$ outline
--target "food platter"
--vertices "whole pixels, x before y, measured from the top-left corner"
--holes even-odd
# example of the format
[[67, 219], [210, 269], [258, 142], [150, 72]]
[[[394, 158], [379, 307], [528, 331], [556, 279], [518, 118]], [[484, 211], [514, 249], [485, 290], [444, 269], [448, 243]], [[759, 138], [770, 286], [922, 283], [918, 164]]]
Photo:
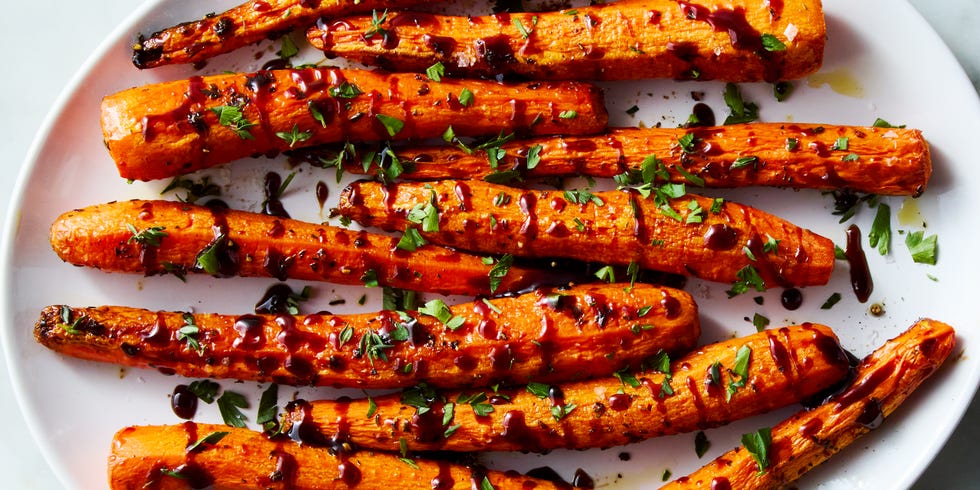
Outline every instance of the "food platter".
[[[846, 264], [840, 263], [829, 286], [805, 288], [803, 308], [790, 312], [779, 306], [779, 290], [768, 291], [761, 306], [749, 296], [727, 300], [724, 286], [690, 281], [686, 288], [700, 302], [705, 342], [751, 333], [756, 328], [744, 318], [760, 313], [777, 325], [810, 321], [832, 325], [848, 349], [861, 356], [925, 315], [947, 322], [958, 329], [960, 343], [948, 365], [880, 428], [804, 479], [800, 486], [854, 487], [871, 483], [888, 488], [910, 485], [944, 442], [968, 404], [980, 378], [980, 360], [970, 354], [980, 331], [970, 300], [980, 284], [980, 258], [970, 249], [973, 232], [972, 190], [980, 184], [980, 175], [972, 170], [971, 142], [980, 131], [980, 109], [975, 92], [945, 47], [910, 6], [886, 1], [860, 2], [827, 1], [828, 51], [820, 75], [796, 83], [796, 92], [784, 103], [775, 102], [769, 84], [742, 84], [744, 97], [759, 103], [762, 120], [869, 125], [876, 117], [922, 129], [932, 146], [935, 170], [929, 189], [916, 203], [921, 220], [892, 217], [893, 230], [923, 230], [939, 236], [940, 256], [937, 266], [913, 264], [897, 232], [890, 255], [882, 258], [866, 246], [876, 287], [869, 302], [861, 305], [849, 291]], [[178, 423], [167, 398], [181, 380], [152, 371], [132, 370], [63, 358], [35, 344], [30, 331], [40, 308], [49, 304], [121, 304], [147, 308], [246, 313], [275, 280], [190, 277], [185, 285], [172, 277], [144, 277], [78, 269], [60, 262], [47, 245], [47, 228], [57, 215], [69, 209], [114, 200], [157, 197], [166, 182], [129, 183], [119, 178], [101, 140], [97, 118], [100, 96], [141, 84], [227, 70], [251, 71], [276, 56], [277, 43], [264, 43], [211, 61], [203, 68], [175, 67], [139, 72], [128, 61], [133, 35], [201, 16], [191, 1], [161, 1], [147, 3], [111, 36], [68, 90], [38, 136], [20, 181], [4, 241], [4, 343], [20, 401], [39, 444], [66, 487], [97, 488], [105, 485], [104, 463], [112, 433], [127, 424]], [[645, 488], [660, 482], [665, 469], [680, 476], [738, 443], [738, 435], [775, 423], [792, 411], [786, 410], [707, 432], [712, 448], [699, 462], [691, 433], [605, 451], [555, 452], [544, 456], [499, 454], [485, 456], [490, 467], [523, 470], [548, 464], [567, 479], [581, 467], [600, 485], [616, 484], [616, 488]], [[324, 222], [339, 191], [331, 170], [287, 166], [284, 159], [251, 159], [208, 171], [232, 207], [256, 210], [262, 199], [260, 188], [265, 171], [298, 172], [282, 203], [297, 218]], [[726, 113], [721, 83], [643, 81], [605, 84], [611, 125], [677, 125], [685, 121], [694, 103], [690, 92], [704, 92], [704, 100], [719, 116]], [[831, 215], [832, 199], [811, 191], [745, 189], [704, 192], [763, 208], [842, 243], [844, 225]], [[314, 284], [314, 298], [302, 307], [309, 310], [367, 311], [378, 306], [378, 291]], [[223, 381], [221, 386], [246, 394], [254, 406], [245, 412], [253, 421], [260, 385]], [[281, 388], [280, 399], [334, 397], [337, 391]], [[331, 198], [321, 210], [311, 189], [320, 180], [331, 184]], [[215, 407], [202, 405], [196, 420], [219, 421]], [[873, 213], [865, 207], [853, 221], [868, 230]], [[835, 291], [844, 298], [829, 311], [820, 305]], [[887, 198], [894, 212], [906, 204], [902, 198]], [[871, 304], [883, 305], [884, 314], [876, 317], [868, 311]], [[217, 11], [235, 2], [224, 0], [209, 7]], [[335, 299], [346, 299], [345, 305], [326, 306]], [[634, 115], [625, 112], [635, 104], [641, 109]], [[364, 307], [356, 300], [368, 293]]]

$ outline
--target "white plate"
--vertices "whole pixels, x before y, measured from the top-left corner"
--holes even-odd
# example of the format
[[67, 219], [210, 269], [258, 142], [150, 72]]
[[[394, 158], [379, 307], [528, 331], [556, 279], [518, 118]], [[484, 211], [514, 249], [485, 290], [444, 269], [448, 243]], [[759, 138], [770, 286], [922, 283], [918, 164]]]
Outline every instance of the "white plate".
[[[942, 445], [968, 405], [980, 379], [980, 357], [962, 351], [980, 338], [974, 295], [980, 290], [980, 259], [971, 240], [977, 235], [972, 189], [980, 189], [980, 173], [973, 171], [976, 139], [980, 132], [980, 106], [972, 86], [941, 41], [910, 6], [903, 2], [827, 0], [828, 46], [824, 68], [845, 90], [810, 86], [803, 80], [788, 102], [776, 103], [767, 84], [743, 84], [743, 94], [760, 105], [763, 120], [869, 125], [876, 117], [922, 129], [932, 145], [935, 173], [927, 193], [917, 201], [930, 233], [939, 235], [940, 257], [938, 266], [914, 265], [898, 233], [887, 258], [867, 249], [876, 287], [869, 303], [861, 305], [849, 291], [846, 266], [841, 264], [828, 286], [806, 288], [804, 307], [792, 313], [779, 306], [779, 290], [766, 293], [763, 307], [746, 297], [725, 300], [724, 286], [691, 281], [687, 287], [701, 302], [705, 342], [755, 330], [744, 318], [760, 312], [776, 325], [812, 321], [834, 326], [846, 347], [861, 357], [924, 315], [948, 322], [958, 329], [960, 343], [949, 363], [881, 427], [805, 478], [800, 487], [895, 488], [911, 485]], [[60, 212], [113, 199], [156, 198], [164, 183], [127, 183], [119, 178], [101, 140], [97, 110], [101, 96], [136, 85], [191, 76], [191, 67], [173, 67], [140, 72], [128, 62], [133, 35], [201, 16], [195, 1], [150, 1], [113, 34], [68, 89], [36, 140], [20, 180], [4, 239], [3, 268], [4, 293], [2, 336], [19, 398], [31, 428], [53, 468], [67, 487], [92, 489], [106, 486], [105, 462], [112, 433], [128, 424], [177, 423], [167, 396], [182, 379], [61, 357], [34, 343], [31, 328], [41, 307], [50, 304], [119, 304], [143, 307], [236, 313], [249, 311], [273, 280], [190, 277], [186, 285], [173, 278], [110, 274], [67, 266], [50, 251], [46, 229]], [[499, 454], [486, 458], [491, 467], [523, 470], [548, 464], [569, 480], [577, 467], [585, 469], [601, 485], [616, 483], [616, 488], [647, 488], [659, 482], [665, 470], [681, 476], [735, 445], [741, 433], [774, 424], [794, 409], [788, 409], [707, 432], [712, 447], [702, 461], [695, 456], [692, 433], [605, 451], [554, 452], [546, 456]], [[606, 85], [612, 125], [683, 123], [692, 108], [691, 91], [703, 91], [718, 117], [727, 113], [718, 83], [647, 81]], [[750, 189], [715, 193], [769, 210], [842, 243], [844, 228], [831, 213], [831, 199], [812, 191]], [[257, 209], [259, 184], [266, 169], [289, 172], [283, 160], [248, 160], [208, 171], [233, 207]], [[319, 179], [332, 184], [333, 172], [301, 167], [284, 203], [294, 217], [318, 221], [325, 219], [309, 189]], [[277, 46], [265, 43], [209, 62], [203, 73], [255, 69], [273, 56]], [[362, 308], [355, 303], [364, 290], [316, 284], [316, 297], [305, 308], [313, 312], [339, 296], [348, 300], [344, 308], [330, 307], [335, 313], [377, 307], [376, 291]], [[336, 391], [281, 388], [279, 398], [335, 396]], [[248, 394], [257, 404], [258, 384], [223, 381], [222, 386]], [[895, 215], [904, 199], [889, 197], [894, 231], [921, 229], [899, 224]], [[820, 310], [819, 305], [834, 291], [845, 298], [832, 310]], [[218, 421], [216, 407], [201, 405], [197, 420]], [[872, 213], [865, 208], [854, 220], [867, 232]], [[876, 318], [867, 311], [872, 302], [884, 305], [886, 313]], [[208, 7], [219, 12], [237, 1], [221, 0]], [[643, 108], [634, 118], [624, 113], [633, 103]], [[857, 97], [841, 94], [857, 87], [863, 94]]]

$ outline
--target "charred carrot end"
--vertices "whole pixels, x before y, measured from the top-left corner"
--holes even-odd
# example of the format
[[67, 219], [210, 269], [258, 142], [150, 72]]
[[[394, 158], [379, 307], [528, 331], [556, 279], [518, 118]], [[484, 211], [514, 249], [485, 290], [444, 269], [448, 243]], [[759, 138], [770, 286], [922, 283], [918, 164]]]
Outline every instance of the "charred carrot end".
[[664, 352], [652, 357], [643, 370], [618, 372], [615, 376], [558, 384], [532, 382], [520, 387], [444, 392], [423, 385], [406, 390], [400, 395], [375, 396], [373, 400], [299, 401], [289, 406], [283, 422], [286, 430], [310, 435], [333, 434], [341, 430], [358, 446], [397, 451], [402, 441], [414, 450], [445, 450], [458, 451], [503, 450], [544, 451], [559, 448], [611, 447], [649, 438], [713, 427], [804, 400], [840, 382], [849, 369], [849, 361], [830, 328], [817, 325], [803, 325], [772, 330], [703, 347], [675, 360]]
[[[441, 137], [450, 126], [460, 136], [494, 135], [501, 131], [528, 134], [589, 134], [603, 131], [607, 120], [600, 90], [592, 84], [569, 82], [506, 84], [474, 80], [431, 83], [421, 75], [324, 68], [309, 68], [199, 77], [138, 87], [104, 97], [100, 110], [104, 140], [121, 176], [133, 180], [151, 180], [177, 175], [253, 155], [274, 153], [323, 143]], [[562, 118], [561, 113], [575, 112], [576, 118]]]
[[[413, 162], [413, 168], [400, 176], [406, 180], [463, 179], [495, 180], [511, 175], [518, 179], [579, 175], [613, 177], [639, 171], [656, 156], [670, 182], [717, 187], [769, 186], [831, 190], [844, 189], [882, 195], [919, 195], [926, 189], [932, 169], [929, 147], [921, 132], [916, 129], [774, 123], [755, 123], [699, 128], [614, 128], [604, 135], [521, 139], [491, 140], [482, 145], [464, 148], [449, 146], [412, 146], [396, 150], [400, 160]], [[366, 173], [356, 155], [345, 168], [349, 173]], [[679, 142], [691, 136], [691, 146], [685, 150]], [[371, 166], [366, 172], [376, 173], [377, 167]]]
[[950, 326], [934, 320], [922, 319], [902, 334], [886, 343], [863, 360], [857, 368], [855, 377], [844, 389], [813, 410], [802, 411], [772, 428], [762, 451], [740, 447], [728, 452], [699, 470], [662, 488], [676, 489], [689, 488], [775, 488], [787, 485], [844, 448], [862, 435], [876, 428], [927, 378], [939, 368], [952, 351], [955, 344], [955, 332]]
[[800, 78], [816, 71], [822, 64], [826, 28], [820, 0], [763, 5], [739, 0], [723, 6], [697, 1], [648, 0], [611, 3], [552, 12], [499, 14], [491, 16], [445, 16], [411, 12], [390, 12], [380, 27], [390, 34], [366, 39], [364, 34], [376, 28], [377, 19], [367, 16], [355, 16], [317, 25], [306, 32], [309, 42], [326, 53], [393, 70], [423, 71], [437, 61], [443, 63], [450, 74], [487, 77], [507, 75], [544, 79], [624, 79], [663, 78], [696, 80], [769, 81]]
[[801, 286], [827, 283], [834, 265], [834, 250], [832, 241], [770, 214], [743, 205], [691, 195], [669, 198], [655, 193], [649, 187], [628, 191], [591, 192], [587, 190], [549, 191], [525, 190], [477, 181], [442, 181], [426, 183], [401, 182], [386, 186], [371, 182], [354, 182], [342, 192], [338, 212], [362, 224], [390, 230], [407, 227], [412, 208], [430, 205], [438, 209], [438, 230], [422, 232], [431, 242], [473, 251], [511, 254], [532, 257], [562, 257], [620, 265], [634, 264], [644, 268], [734, 284], [733, 294], [773, 286]]
[[226, 426], [188, 423], [169, 426], [135, 426], [124, 428], [114, 435], [108, 460], [108, 484], [113, 490], [132, 490], [144, 488], [178, 489], [211, 487], [221, 489], [252, 489], [257, 488], [311, 490], [318, 489], [391, 488], [428, 490], [432, 488], [479, 488], [483, 482], [498, 490], [549, 489], [563, 488], [549, 481], [527, 477], [515, 472], [492, 471], [484, 468], [421, 458], [400, 458], [394, 454], [369, 451], [352, 451], [341, 444], [332, 449], [297, 444], [287, 438], [269, 438], [261, 433]]
[[208, 15], [199, 20], [186, 22], [140, 37], [133, 48], [132, 61], [135, 66], [142, 69], [174, 64], [203, 62], [217, 55], [229, 52], [263, 40], [277, 37], [296, 28], [304, 28], [316, 22], [319, 18], [370, 12], [375, 9], [404, 8], [423, 3], [415, 0], [319, 0], [314, 2], [303, 0], [252, 0], [221, 13]]
[[[496, 383], [521, 384], [533, 379], [546, 382], [606, 375], [631, 366], [639, 366], [645, 358], [659, 351], [682, 352], [695, 346], [699, 332], [697, 308], [691, 296], [679, 290], [643, 285], [614, 284], [577, 287], [565, 290], [544, 289], [518, 296], [475, 301], [450, 307], [440, 300], [429, 301], [419, 312], [384, 311], [372, 314], [344, 315], [315, 315], [263, 314], [229, 315], [153, 311], [117, 306], [82, 308], [51, 306], [43, 309], [35, 328], [35, 340], [57, 352], [75, 357], [130, 366], [163, 369], [188, 377], [271, 381], [281, 384], [373, 388], [407, 387], [420, 383], [446, 388], [478, 387]], [[188, 327], [195, 327], [192, 335], [180, 334]]]
[[[546, 272], [513, 264], [491, 277], [495, 264], [487, 265], [484, 258], [433, 245], [424, 245], [412, 252], [397, 248], [398, 238], [252, 213], [164, 201], [143, 201], [135, 200], [96, 205], [64, 213], [51, 225], [49, 238], [53, 249], [65, 262], [108, 271], [153, 274], [205, 273], [221, 277], [231, 276], [287, 278], [348, 284], [385, 285], [397, 288], [474, 296], [519, 291], [537, 284], [556, 284]], [[452, 271], [447, 270], [446, 264], [453, 264]]]

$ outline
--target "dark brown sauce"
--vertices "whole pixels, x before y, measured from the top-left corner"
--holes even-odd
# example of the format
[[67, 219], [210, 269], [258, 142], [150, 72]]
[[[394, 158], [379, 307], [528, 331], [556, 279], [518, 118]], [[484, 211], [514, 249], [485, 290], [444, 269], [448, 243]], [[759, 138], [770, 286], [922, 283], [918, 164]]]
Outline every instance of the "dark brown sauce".
[[162, 312], [158, 312], [153, 327], [147, 332], [142, 332], [139, 337], [145, 342], [149, 344], [158, 346], [165, 345], [171, 340], [171, 334], [166, 325], [166, 320]]
[[680, 314], [681, 310], [681, 306], [680, 302], [666, 291], [662, 291], [661, 307], [664, 309], [664, 315], [666, 319], [676, 319]]
[[575, 472], [572, 481], [572, 485], [577, 488], [594, 489], [595, 487], [595, 483], [592, 477], [582, 469], [578, 468]]
[[443, 57], [447, 57], [455, 51], [457, 43], [452, 37], [437, 36], [425, 34], [422, 39], [426, 46], [432, 49], [437, 54]]
[[781, 295], [781, 303], [784, 308], [791, 311], [797, 310], [803, 304], [803, 294], [798, 288], [786, 288]]
[[850, 269], [850, 278], [852, 289], [860, 303], [864, 303], [868, 301], [873, 289], [873, 283], [865, 254], [862, 245], [862, 239], [860, 230], [857, 226], [852, 224], [847, 228], [846, 235], [846, 246], [845, 253]]
[[818, 417], [814, 417], [814, 418], [806, 422], [800, 426], [799, 431], [800, 436], [804, 438], [811, 438], [822, 428], [823, 424], [822, 420]]
[[895, 361], [890, 361], [887, 365], [875, 370], [867, 376], [859, 381], [853, 384], [845, 391], [838, 396], [833, 400], [837, 403], [838, 408], [852, 404], [864, 398], [868, 398], [873, 390], [877, 387], [893, 373], [895, 369]]
[[282, 218], [290, 218], [290, 216], [284, 207], [280, 199], [282, 180], [279, 174], [275, 172], [269, 172], [265, 175], [264, 184], [265, 201], [263, 203], [262, 213], [265, 214]]
[[731, 485], [728, 479], [724, 477], [714, 477], [711, 481], [710, 486], [710, 490], [731, 490]]
[[445, 490], [453, 488], [455, 481], [452, 475], [451, 466], [448, 461], [440, 460], [438, 463], [438, 475], [431, 480], [431, 486], [432, 490]]
[[236, 318], [233, 328], [239, 335], [233, 342], [233, 348], [240, 349], [253, 350], [258, 348], [265, 344], [264, 329], [265, 322], [263, 318], [255, 315], [244, 315]]
[[861, 412], [855, 420], [855, 422], [869, 429], [873, 430], [879, 427], [882, 423], [884, 419], [884, 415], [879, 400], [873, 398], [865, 402], [864, 406]]
[[524, 413], [518, 410], [510, 410], [505, 413], [502, 422], [502, 430], [499, 434], [503, 439], [530, 451], [541, 448], [539, 436], [527, 426]]
[[194, 417], [197, 407], [197, 396], [191, 391], [187, 385], [180, 384], [175, 387], [171, 396], [171, 407], [175, 415], [182, 419], [190, 419]]
[[318, 204], [320, 209], [322, 210], [325, 203], [329, 196], [329, 187], [322, 181], [318, 181], [315, 188], [315, 193]]
[[294, 293], [290, 286], [284, 283], [279, 283], [269, 287], [264, 295], [254, 307], [254, 312], [258, 314], [283, 314], [288, 313], [289, 299]]
[[779, 334], [769, 330], [766, 334], [768, 340], [770, 353], [780, 373], [788, 373], [790, 369], [790, 355], [786, 347], [777, 336]]
[[714, 224], [709, 227], [703, 238], [704, 246], [711, 250], [720, 251], [733, 249], [738, 244], [738, 237], [737, 232], [726, 224]]
[[188, 79], [188, 88], [184, 95], [184, 100], [181, 105], [168, 112], [161, 114], [153, 114], [144, 116], [141, 123], [143, 139], [150, 143], [156, 136], [158, 127], [175, 125], [180, 126], [186, 124], [191, 125], [195, 131], [202, 133], [206, 131], [207, 127], [201, 119], [201, 114], [197, 107], [205, 103], [208, 98], [205, 94], [206, 87], [201, 76], [195, 76]]
[[520, 234], [530, 241], [536, 239], [538, 232], [538, 226], [536, 212], [536, 205], [537, 199], [534, 194], [530, 192], [526, 192], [521, 195], [519, 199], [519, 206], [525, 218], [520, 229]]

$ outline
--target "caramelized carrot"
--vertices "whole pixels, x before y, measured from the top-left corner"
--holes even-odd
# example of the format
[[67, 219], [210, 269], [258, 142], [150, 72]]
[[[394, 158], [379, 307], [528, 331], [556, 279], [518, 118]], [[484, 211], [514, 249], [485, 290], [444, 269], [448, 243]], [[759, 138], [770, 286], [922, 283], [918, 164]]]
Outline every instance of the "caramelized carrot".
[[368, 451], [354, 451], [343, 445], [329, 448], [298, 444], [288, 439], [271, 439], [260, 433], [233, 427], [187, 422], [178, 426], [133, 426], [122, 429], [114, 435], [108, 460], [108, 484], [113, 490], [213, 488], [217, 490], [285, 489], [298, 490], [347, 490], [351, 488], [445, 489], [466, 490], [487, 485], [498, 490], [522, 490], [530, 488], [548, 490], [568, 487], [511, 472], [492, 471], [481, 467], [420, 458], [399, 458], [396, 454]]
[[310, 43], [327, 54], [398, 71], [422, 71], [437, 62], [444, 63], [447, 72], [459, 75], [489, 77], [503, 74], [538, 79], [601, 79], [608, 80], [658, 78], [707, 80], [714, 79], [742, 82], [801, 78], [816, 71], [822, 64], [826, 27], [820, 0], [765, 4], [740, 0], [723, 4], [705, 1], [637, 0], [609, 3], [554, 12], [528, 13], [503, 13], [490, 16], [450, 16], [411, 12], [390, 12], [380, 26], [388, 34], [366, 38], [365, 33], [377, 28], [371, 16], [353, 16], [310, 28], [306, 34]]
[[297, 401], [287, 408], [283, 429], [297, 434], [337, 434], [362, 447], [397, 450], [403, 439], [411, 450], [450, 450], [454, 451], [507, 450], [545, 451], [557, 448], [611, 447], [649, 438], [717, 426], [803, 400], [839, 382], [848, 371], [849, 361], [829, 328], [810, 324], [769, 331], [705, 346], [668, 364], [665, 356], [657, 356], [647, 372], [550, 385], [533, 383], [521, 388], [443, 393], [422, 386], [397, 395], [378, 396], [371, 400]]
[[[507, 84], [477, 80], [432, 82], [420, 75], [323, 68], [309, 68], [199, 77], [132, 88], [103, 98], [100, 111], [105, 143], [123, 178], [135, 180], [150, 180], [172, 176], [258, 154], [265, 154], [331, 142], [439, 137], [451, 126], [457, 134], [472, 136], [496, 134], [500, 131], [534, 134], [572, 134], [595, 133], [604, 130], [607, 118], [599, 88], [585, 83], [567, 82]], [[569, 111], [577, 113], [575, 118], [559, 117]]]
[[[458, 388], [484, 386], [495, 383], [525, 383], [532, 379], [550, 382], [606, 375], [640, 362], [657, 351], [680, 352], [695, 347], [699, 333], [697, 308], [691, 296], [682, 291], [654, 286], [617, 284], [581, 286], [565, 290], [541, 290], [523, 295], [461, 304], [438, 311], [444, 304], [434, 304], [426, 313], [385, 311], [371, 314], [343, 315], [227, 315], [160, 312], [117, 306], [82, 308], [51, 306], [43, 309], [34, 330], [36, 341], [58, 352], [75, 357], [138, 367], [164, 368], [184, 376], [270, 381], [282, 384], [372, 388], [406, 387], [422, 382], [433, 386]], [[176, 333], [189, 324], [199, 328], [192, 342]]]
[[172, 64], [203, 62], [217, 55], [229, 52], [263, 40], [277, 37], [296, 28], [305, 28], [321, 18], [370, 12], [375, 9], [401, 8], [410, 7], [424, 2], [417, 0], [251, 0], [219, 14], [210, 14], [197, 21], [186, 22], [157, 31], [146, 37], [141, 35], [133, 50], [132, 60], [135, 66], [142, 69]]
[[[395, 150], [399, 158], [414, 164], [400, 177], [413, 180], [458, 179], [492, 179], [501, 172], [516, 172], [523, 178], [582, 175], [596, 177], [613, 177], [627, 171], [639, 171], [649, 156], [658, 156], [673, 183], [690, 183], [692, 175], [703, 180], [704, 187], [774, 186], [828, 190], [844, 189], [883, 195], [920, 195], [925, 189], [932, 171], [929, 146], [918, 129], [775, 123], [755, 123], [699, 128], [614, 128], [601, 136], [569, 136], [513, 140], [484, 149], [447, 146], [409, 146]], [[359, 159], [354, 157], [344, 170], [355, 173], [366, 173]], [[685, 151], [678, 142], [688, 134], [694, 135], [693, 150]], [[533, 147], [537, 159], [536, 166], [528, 165], [528, 154]], [[848, 142], [846, 149], [835, 150], [842, 138]], [[490, 163], [487, 151], [494, 151], [494, 164]], [[740, 160], [752, 159], [748, 164], [735, 164]]]
[[531, 257], [563, 257], [622, 265], [634, 263], [639, 267], [723, 282], [742, 282], [760, 289], [766, 286], [802, 286], [827, 283], [834, 265], [834, 245], [828, 239], [759, 210], [730, 202], [718, 203], [704, 197], [689, 195], [658, 205], [653, 197], [645, 199], [637, 192], [608, 191], [604, 192], [523, 190], [479, 181], [439, 181], [427, 183], [401, 182], [387, 185], [371, 182], [354, 182], [343, 191], [338, 209], [340, 213], [364, 225], [403, 230], [411, 224], [409, 213], [417, 207], [432, 205], [438, 209], [438, 231], [421, 232], [431, 242], [479, 252], [507, 253]]
[[855, 439], [876, 428], [927, 378], [939, 368], [952, 351], [955, 344], [955, 332], [950, 326], [934, 320], [922, 319], [902, 334], [886, 343], [863, 360], [857, 369], [855, 378], [844, 390], [813, 410], [802, 411], [772, 428], [764, 468], [745, 447], [739, 447], [721, 456], [697, 471], [662, 488], [669, 489], [722, 488], [759, 489], [782, 488], [852, 443]]
[[108, 271], [153, 274], [202, 272], [221, 277], [231, 276], [287, 278], [348, 284], [379, 284], [404, 289], [466, 295], [482, 295], [522, 290], [537, 284], [554, 284], [554, 278], [540, 270], [513, 265], [495, 289], [491, 287], [490, 268], [480, 257], [433, 245], [425, 245], [412, 252], [396, 248], [399, 238], [247, 212], [206, 207], [174, 202], [134, 200], [96, 205], [64, 213], [50, 227], [50, 241], [53, 249], [65, 262]]

